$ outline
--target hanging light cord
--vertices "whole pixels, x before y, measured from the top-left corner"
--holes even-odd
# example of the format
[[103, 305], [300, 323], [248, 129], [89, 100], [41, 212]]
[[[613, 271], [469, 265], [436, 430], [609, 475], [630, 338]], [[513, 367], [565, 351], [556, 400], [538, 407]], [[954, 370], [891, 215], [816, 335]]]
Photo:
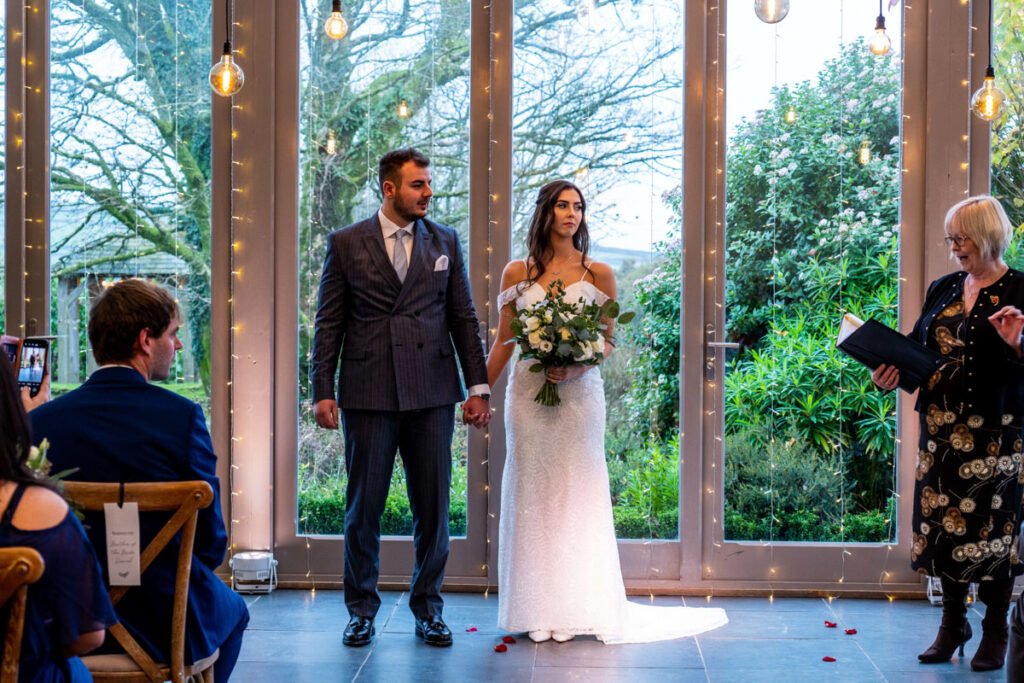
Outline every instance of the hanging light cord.
[[994, 71], [992, 63], [994, 35], [994, 5], [993, 0], [989, 0], [989, 13], [988, 20], [989, 24], [988, 41], [988, 62], [986, 70], [986, 78], [990, 77], [994, 77]]
[[231, 0], [225, 0], [225, 35], [224, 54], [231, 54]]

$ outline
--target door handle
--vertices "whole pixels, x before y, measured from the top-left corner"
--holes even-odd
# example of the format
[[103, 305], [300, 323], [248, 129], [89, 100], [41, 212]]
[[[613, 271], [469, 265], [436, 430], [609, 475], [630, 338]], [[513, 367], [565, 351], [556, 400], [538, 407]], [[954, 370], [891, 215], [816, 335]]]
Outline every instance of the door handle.
[[705, 376], [707, 381], [715, 381], [716, 354], [715, 349], [739, 349], [741, 345], [737, 342], [724, 342], [706, 341], [705, 344], [707, 350], [705, 361]]

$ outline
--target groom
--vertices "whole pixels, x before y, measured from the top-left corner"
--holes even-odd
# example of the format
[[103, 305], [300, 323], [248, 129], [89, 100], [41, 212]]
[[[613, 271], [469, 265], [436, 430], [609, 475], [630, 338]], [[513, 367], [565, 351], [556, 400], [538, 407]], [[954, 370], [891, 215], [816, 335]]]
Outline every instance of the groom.
[[[425, 218], [432, 194], [429, 159], [413, 148], [390, 151], [379, 161], [379, 180], [383, 203], [376, 215], [330, 234], [320, 286], [312, 358], [315, 420], [324, 429], [338, 429], [340, 405], [345, 438], [346, 492], [344, 589], [350, 619], [343, 636], [345, 646], [365, 646], [374, 636], [374, 618], [381, 603], [378, 593], [380, 526], [397, 450], [403, 460], [414, 523], [415, 558], [409, 604], [416, 619], [415, 634], [431, 646], [451, 646], [453, 636], [441, 617], [443, 604], [440, 592], [449, 550], [448, 519], [454, 404], [464, 399], [456, 355], [471, 396], [463, 405], [464, 420], [481, 428], [490, 418], [489, 393], [483, 349], [459, 240], [455, 231]], [[335, 376], [340, 352], [339, 390], [335, 401]]]

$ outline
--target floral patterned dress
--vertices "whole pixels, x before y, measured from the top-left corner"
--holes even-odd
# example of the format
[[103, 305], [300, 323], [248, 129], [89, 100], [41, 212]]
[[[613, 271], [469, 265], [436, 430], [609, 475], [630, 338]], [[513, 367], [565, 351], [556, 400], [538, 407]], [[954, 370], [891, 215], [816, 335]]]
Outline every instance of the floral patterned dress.
[[977, 386], [975, 356], [982, 343], [976, 343], [981, 335], [990, 333], [987, 317], [999, 309], [999, 283], [982, 290], [972, 311], [965, 313], [963, 296], [957, 296], [936, 314], [927, 330], [927, 345], [938, 350], [949, 360], [921, 389], [918, 402], [921, 424], [914, 499], [912, 565], [919, 573], [965, 582], [1006, 579], [1024, 572], [1019, 555], [1020, 507], [1024, 480], [1022, 470], [1022, 415], [990, 413], [973, 402], [973, 387]]

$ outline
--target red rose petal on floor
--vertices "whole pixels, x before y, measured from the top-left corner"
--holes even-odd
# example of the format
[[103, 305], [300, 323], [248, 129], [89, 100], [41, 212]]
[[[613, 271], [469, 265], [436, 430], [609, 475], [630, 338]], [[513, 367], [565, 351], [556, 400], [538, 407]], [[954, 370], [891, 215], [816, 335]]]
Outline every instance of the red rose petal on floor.
[[853, 635], [857, 634], [857, 629], [853, 628], [845, 629], [845, 633], [848, 635]]
[[824, 622], [825, 627], [830, 628], [835, 628], [837, 627], [837, 623], [826, 620]]
[[507, 652], [508, 649], [507, 645], [503, 644], [499, 644], [494, 646], [494, 651], [499, 653], [503, 653]]
[[507, 635], [502, 637], [502, 642], [506, 644], [514, 644], [516, 643], [516, 639], [511, 636]]
[[466, 632], [477, 632], [477, 627], [473, 626], [466, 629]]
[[824, 656], [821, 661], [828, 662], [836, 662], [836, 658], [829, 656]]

